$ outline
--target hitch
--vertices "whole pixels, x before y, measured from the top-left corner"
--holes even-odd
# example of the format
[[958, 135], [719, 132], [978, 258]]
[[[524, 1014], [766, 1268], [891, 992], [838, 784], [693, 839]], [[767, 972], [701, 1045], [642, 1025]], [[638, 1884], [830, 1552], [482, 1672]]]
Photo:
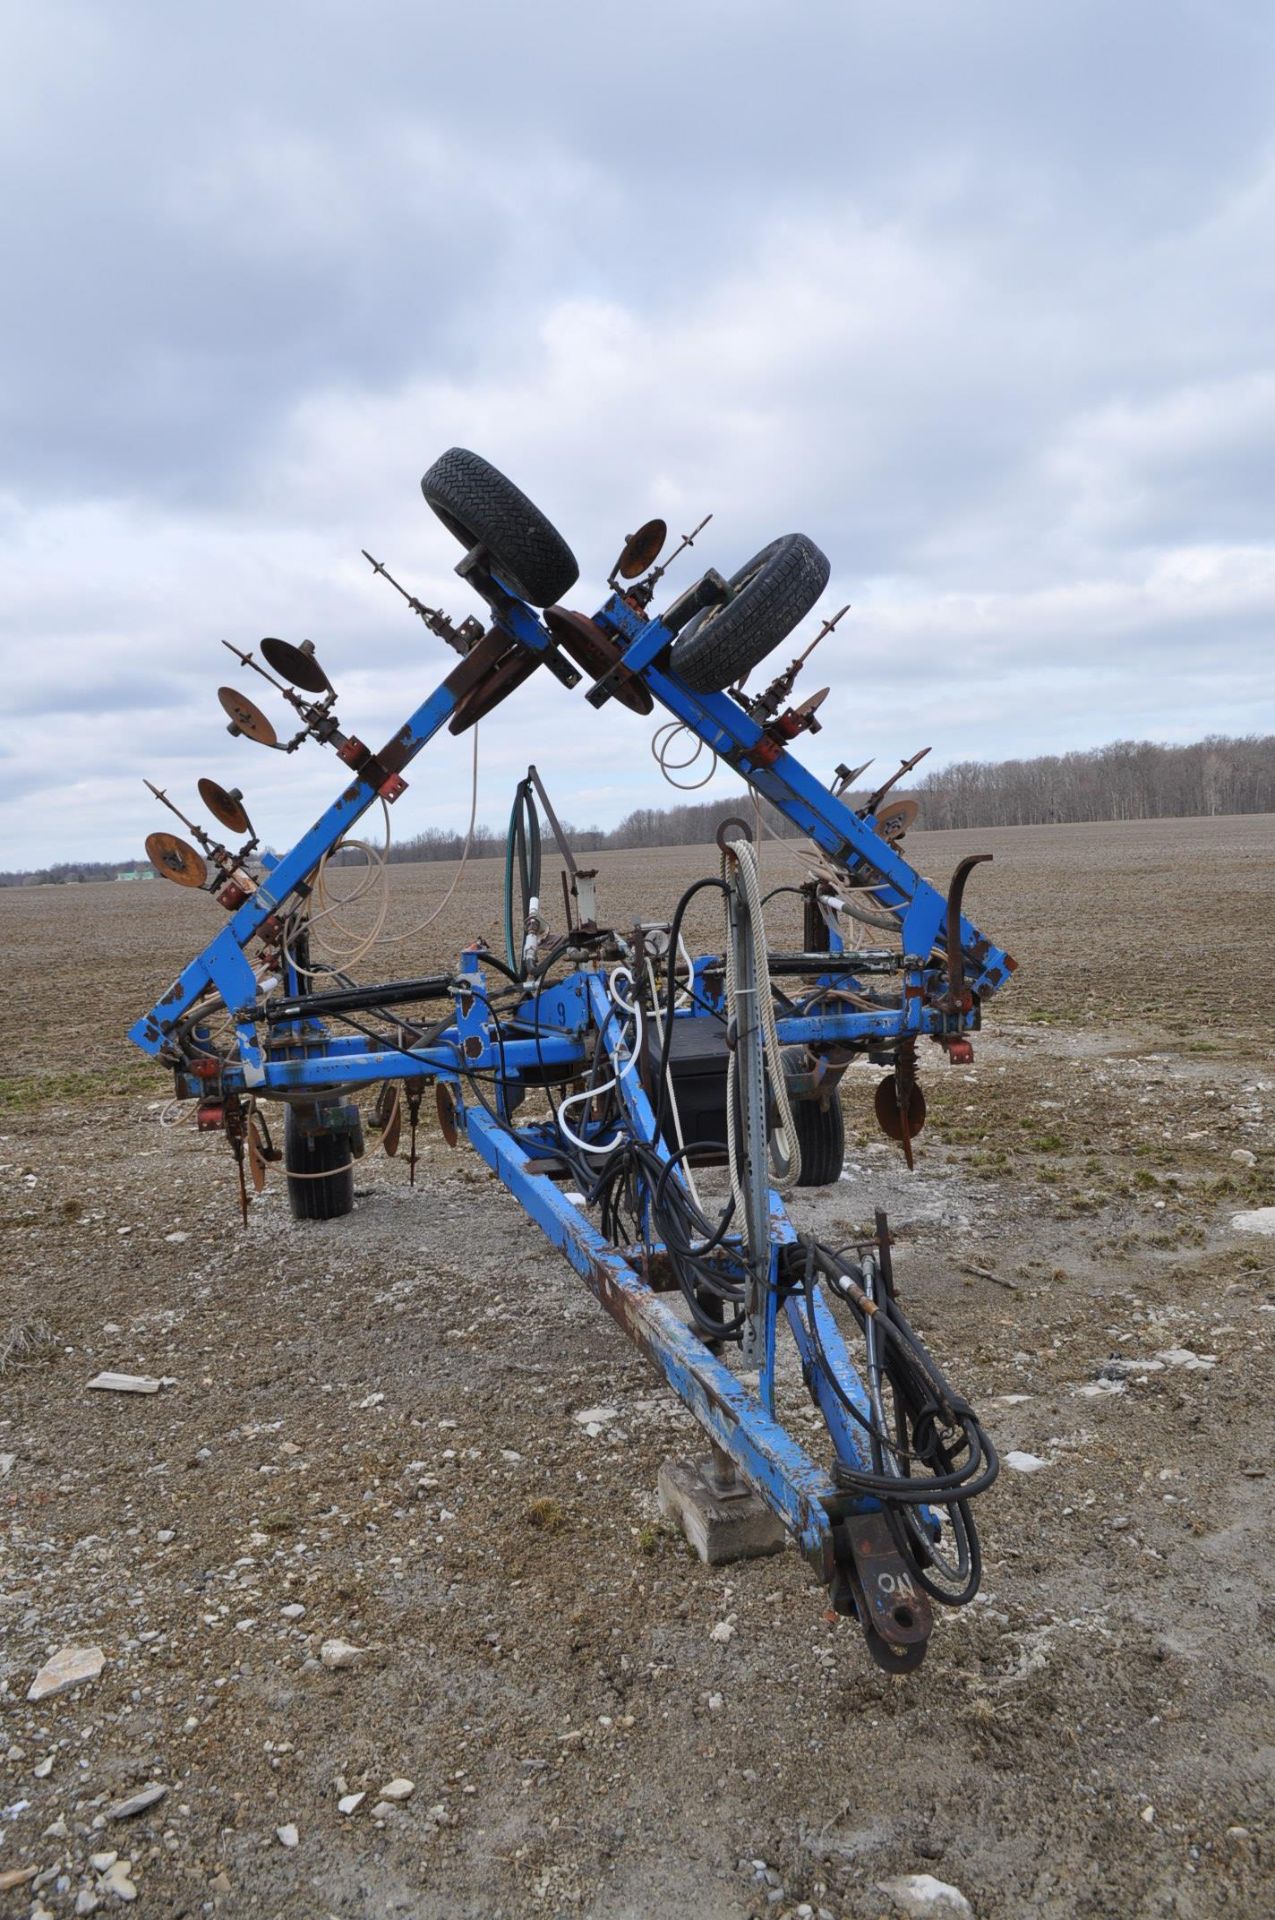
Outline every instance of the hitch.
[[834, 1610], [857, 1618], [873, 1661], [887, 1672], [903, 1673], [916, 1669], [923, 1660], [933, 1627], [932, 1605], [897, 1549], [884, 1512], [874, 1512], [839, 1521], [832, 1528], [836, 1569], [829, 1593]]

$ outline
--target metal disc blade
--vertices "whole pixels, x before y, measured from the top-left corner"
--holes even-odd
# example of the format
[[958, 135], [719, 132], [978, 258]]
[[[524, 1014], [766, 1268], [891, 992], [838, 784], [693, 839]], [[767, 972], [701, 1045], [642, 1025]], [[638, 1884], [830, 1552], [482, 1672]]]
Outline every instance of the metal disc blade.
[[876, 815], [876, 830], [885, 838], [891, 840], [900, 839], [915, 821], [920, 811], [919, 802], [913, 799], [899, 799], [881, 807]]
[[252, 830], [251, 823], [242, 803], [242, 793], [237, 789], [227, 790], [209, 778], [201, 778], [198, 782], [198, 792], [206, 808], [219, 823], [234, 834], [250, 834]]
[[266, 1182], [266, 1176], [263, 1149], [257, 1130], [255, 1116], [249, 1123], [246, 1136], [246, 1147], [249, 1169], [254, 1189], [258, 1193], [263, 1192]]
[[182, 886], [191, 887], [203, 887], [207, 879], [208, 869], [203, 857], [187, 842], [177, 836], [161, 831], [148, 836], [145, 845], [147, 855], [160, 876]]
[[924, 1129], [927, 1109], [924, 1094], [919, 1086], [914, 1085], [909, 1094], [905, 1127], [896, 1078], [893, 1074], [888, 1074], [878, 1084], [874, 1098], [874, 1109], [878, 1123], [887, 1137], [899, 1142], [917, 1135]]
[[254, 742], [272, 747], [278, 741], [275, 728], [265, 714], [248, 698], [230, 687], [221, 687], [218, 691], [219, 702], [239, 732]]
[[325, 672], [314, 655], [279, 638], [265, 637], [260, 644], [262, 655], [275, 673], [295, 687], [317, 694], [328, 692], [331, 684]]
[[[551, 606], [544, 612], [544, 620], [554, 638], [578, 665], [596, 682], [614, 667], [621, 657], [620, 645], [586, 616], [575, 611]], [[653, 710], [653, 697], [639, 678], [626, 672], [616, 685], [615, 698], [630, 711], [645, 715]]]
[[627, 537], [615, 570], [625, 580], [635, 579], [654, 563], [667, 538], [667, 526], [663, 519], [653, 518]]
[[530, 677], [540, 663], [540, 656], [514, 642], [482, 680], [458, 701], [449, 725], [451, 734], [460, 734], [490, 711]]

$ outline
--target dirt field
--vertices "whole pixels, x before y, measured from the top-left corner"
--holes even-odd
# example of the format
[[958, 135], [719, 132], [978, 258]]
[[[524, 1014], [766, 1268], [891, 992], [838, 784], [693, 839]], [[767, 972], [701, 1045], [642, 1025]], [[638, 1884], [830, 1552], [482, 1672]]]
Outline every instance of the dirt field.
[[[978, 1919], [1257, 1915], [1275, 1910], [1271, 1505], [1275, 1240], [1233, 1228], [1234, 1215], [1275, 1203], [1275, 1037], [1265, 972], [1275, 920], [1275, 817], [909, 838], [911, 858], [941, 882], [961, 851], [993, 850], [969, 890], [972, 916], [1020, 959], [966, 1070], [921, 1055], [931, 1117], [914, 1177], [873, 1132], [868, 1067], [844, 1083], [851, 1145], [840, 1185], [796, 1199], [797, 1218], [849, 1229], [889, 1205], [905, 1302], [998, 1441], [1048, 1463], [1031, 1475], [1007, 1471], [980, 1506], [988, 1569], [978, 1604], [940, 1622], [919, 1675], [889, 1679], [870, 1664], [854, 1624], [830, 1618], [796, 1554], [727, 1569], [704, 1569], [659, 1522], [653, 1494], [660, 1460], [694, 1448], [695, 1429], [500, 1186], [430, 1131], [416, 1192], [401, 1161], [364, 1160], [348, 1221], [294, 1225], [277, 1179], [241, 1227], [224, 1146], [162, 1121], [168, 1086], [120, 1037], [217, 925], [215, 906], [155, 882], [0, 894], [5, 1020], [0, 1328], [33, 1335], [0, 1377], [0, 1495], [7, 1524], [0, 1665], [6, 1775], [0, 1873], [36, 1868], [0, 1911], [61, 1915], [117, 1905], [88, 1856], [118, 1852], [144, 1914], [508, 1916], [872, 1916], [895, 1912], [879, 1881], [925, 1872], [960, 1887]], [[697, 849], [600, 857], [603, 915], [660, 914], [713, 856]], [[497, 873], [486, 862], [432, 930], [387, 955], [385, 973], [423, 971], [495, 924]], [[46, 1656], [66, 1645], [104, 1650], [100, 1679], [33, 1706], [26, 1691]], [[399, 928], [421, 918], [449, 871], [394, 869]], [[171, 1382], [150, 1399], [85, 1391], [99, 1368], [158, 1374]], [[368, 1650], [349, 1670], [327, 1671], [316, 1655], [334, 1637]], [[130, 1820], [105, 1809], [152, 1782], [167, 1796]], [[373, 1813], [394, 1776], [415, 1782], [410, 1798]], [[572, 1416], [602, 1404], [616, 1411], [594, 1434]]]

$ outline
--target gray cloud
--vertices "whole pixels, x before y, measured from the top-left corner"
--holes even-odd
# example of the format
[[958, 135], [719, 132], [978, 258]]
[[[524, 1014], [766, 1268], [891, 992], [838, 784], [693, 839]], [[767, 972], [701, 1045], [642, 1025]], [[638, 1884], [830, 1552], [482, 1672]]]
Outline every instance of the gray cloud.
[[[1199, 9], [835, 4], [652, 4], [637, 16], [591, 5], [413, 6], [86, 10], [53, 0], [12, 26], [0, 88], [0, 234], [11, 292], [0, 318], [0, 624], [13, 729], [0, 785], [0, 865], [128, 850], [155, 824], [139, 773], [192, 787], [202, 771], [249, 784], [276, 840], [311, 817], [334, 787], [333, 768], [311, 749], [286, 761], [225, 739], [214, 688], [237, 672], [216, 641], [311, 635], [338, 678], [350, 726], [388, 733], [451, 659], [365, 572], [359, 546], [382, 553], [423, 596], [469, 611], [450, 540], [422, 509], [416, 481], [437, 450], [459, 440], [500, 463], [564, 525], [596, 595], [622, 532], [650, 511], [685, 526], [714, 509], [704, 557], [729, 568], [778, 530], [803, 525], [834, 559], [827, 605], [856, 604], [827, 654], [826, 761], [935, 746], [935, 760], [1274, 726], [1275, 542], [1272, 538], [1275, 19], [1256, 3]], [[591, 712], [541, 676], [483, 729], [484, 813], [495, 819], [530, 739], [571, 816], [607, 820], [664, 795], [636, 721]], [[401, 829], [464, 817], [464, 745], [419, 763]]]

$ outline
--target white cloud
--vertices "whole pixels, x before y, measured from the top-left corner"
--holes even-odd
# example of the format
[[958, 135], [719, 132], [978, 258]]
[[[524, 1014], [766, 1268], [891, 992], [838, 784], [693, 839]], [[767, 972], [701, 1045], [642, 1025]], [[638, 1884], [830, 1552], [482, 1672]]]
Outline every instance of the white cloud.
[[[0, 86], [0, 139], [25, 188], [0, 207], [0, 241], [21, 299], [7, 307], [0, 521], [6, 687], [21, 724], [7, 735], [0, 865], [131, 850], [154, 824], [141, 772], [191, 792], [201, 772], [242, 782], [276, 840], [308, 820], [334, 788], [334, 767], [312, 747], [286, 760], [225, 739], [214, 688], [241, 675], [216, 642], [311, 636], [342, 691], [342, 716], [366, 738], [389, 732], [452, 661], [360, 560], [366, 544], [426, 600], [470, 612], [451, 540], [423, 507], [417, 481], [435, 453], [458, 441], [496, 461], [558, 520], [583, 562], [576, 605], [595, 603], [622, 535], [653, 512], [680, 530], [715, 512], [699, 552], [728, 571], [779, 530], [806, 528], [834, 562], [826, 604], [856, 606], [807, 679], [833, 683], [813, 764], [935, 747], [935, 760], [1274, 726], [1275, 539], [1268, 522], [1275, 384], [1268, 22], [1226, 6], [1201, 35], [1142, 6], [1009, 18], [995, 6], [892, 10], [812, 4], [799, 26], [763, 7], [650, 8], [622, 63], [595, 9], [484, 9], [482, 69], [474, 67], [474, 20], [387, 4], [379, 31], [337, 9], [297, 10], [293, 29], [233, 3], [206, 19], [146, 5], [108, 25], [55, 5], [25, 17]], [[541, 673], [483, 728], [484, 818], [499, 820], [513, 776], [536, 756], [565, 814], [604, 820], [664, 798], [641, 724], [613, 708], [599, 717]], [[428, 753], [400, 810], [402, 830], [466, 816], [465, 743]]]

